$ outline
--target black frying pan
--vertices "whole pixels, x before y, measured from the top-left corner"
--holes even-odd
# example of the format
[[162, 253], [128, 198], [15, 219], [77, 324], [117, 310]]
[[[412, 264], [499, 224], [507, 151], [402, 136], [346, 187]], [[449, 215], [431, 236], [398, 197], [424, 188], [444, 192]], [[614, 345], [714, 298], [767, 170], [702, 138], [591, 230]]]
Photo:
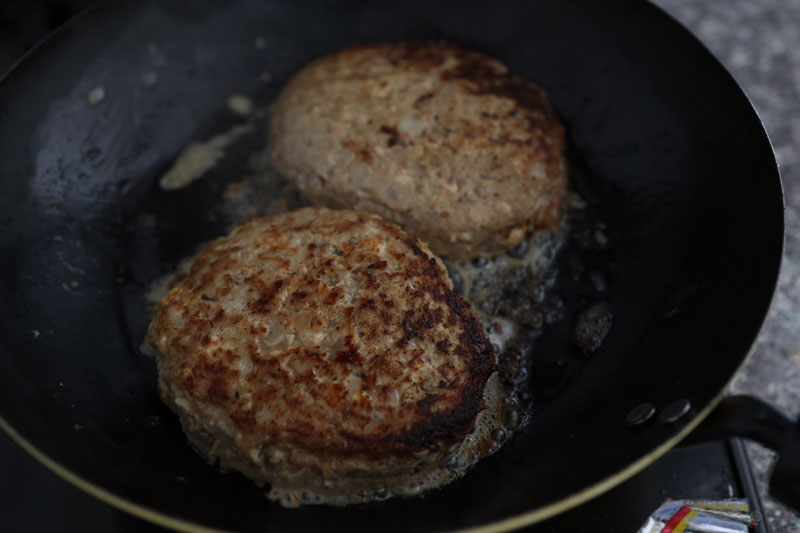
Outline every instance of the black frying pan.
[[[328, 529], [406, 531], [468, 528], [505, 529], [543, 519], [604, 491], [645, 467], [695, 428], [716, 403], [749, 351], [769, 305], [782, 250], [783, 216], [781, 185], [769, 141], [747, 98], [720, 64], [684, 29], [652, 5], [636, 2], [273, 2], [239, 1], [211, 2], [125, 2], [92, 9], [42, 44], [4, 79], [0, 91], [0, 423], [21, 444], [62, 475], [110, 503], [167, 525], [189, 529], [191, 524], [246, 531]], [[286, 510], [265, 500], [260, 491], [239, 474], [224, 474], [204, 464], [188, 447], [175, 418], [156, 397], [154, 363], [137, 351], [147, 323], [142, 293], [153, 278], [172, 269], [176, 261], [224, 229], [214, 210], [221, 188], [241, 175], [247, 151], [264, 140], [259, 133], [245, 142], [210, 176], [179, 192], [162, 192], [154, 182], [184, 145], [226, 128], [234, 120], [224, 105], [230, 93], [244, 93], [263, 104], [274, 96], [288, 76], [313, 58], [358, 42], [445, 38], [496, 56], [525, 78], [541, 82], [568, 128], [576, 182], [598, 204], [613, 243], [612, 287], [608, 298], [616, 314], [610, 335], [591, 359], [583, 359], [569, 341], [570, 305], [565, 320], [539, 340], [532, 354], [530, 390], [534, 408], [530, 427], [462, 479], [423, 497], [345, 508]], [[678, 399], [689, 399], [691, 410], [675, 422], [629, 427], [625, 415], [643, 401], [661, 409]], [[92, 108], [85, 98], [99, 85], [105, 89], [104, 101]], [[154, 87], [142, 82], [146, 70], [158, 74]], [[155, 214], [156, 226], [142, 223], [142, 212]]]

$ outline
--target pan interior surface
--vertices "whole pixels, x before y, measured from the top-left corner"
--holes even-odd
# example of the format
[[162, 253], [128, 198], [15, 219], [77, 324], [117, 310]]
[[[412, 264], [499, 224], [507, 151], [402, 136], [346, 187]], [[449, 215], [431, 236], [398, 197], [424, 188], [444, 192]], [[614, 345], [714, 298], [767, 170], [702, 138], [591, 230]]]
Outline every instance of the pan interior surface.
[[[29, 444], [66, 470], [119, 499], [179, 521], [241, 531], [322, 529], [334, 523], [355, 531], [441, 530], [479, 527], [519, 517], [518, 526], [611, 477], [661, 449], [717, 399], [748, 353], [770, 303], [782, 251], [783, 215], [780, 182], [770, 144], [754, 110], [732, 78], [688, 32], [651, 5], [626, 2], [444, 2], [235, 2], [120, 2], [92, 9], [42, 44], [0, 83], [0, 353], [0, 417]], [[250, 133], [207, 177], [179, 191], [162, 191], [156, 181], [185, 146], [234, 125], [238, 119], [225, 108], [230, 94], [243, 94], [261, 106], [271, 100], [291, 74], [316, 57], [356, 43], [444, 38], [496, 56], [522, 77], [543, 85], [568, 129], [576, 184], [600, 210], [613, 246], [608, 297], [615, 319], [604, 345], [587, 361], [570, 342], [572, 323], [582, 301], [565, 309], [565, 319], [536, 342], [529, 371], [534, 420], [524, 431], [458, 481], [423, 496], [344, 508], [314, 507], [290, 511], [270, 502], [243, 476], [210, 468], [190, 450], [175, 416], [157, 398], [154, 361], [138, 351], [148, 322], [143, 294], [154, 279], [170, 271], [199, 244], [224, 232], [223, 216], [212, 209], [226, 185], [242, 177], [248, 153], [265, 141], [263, 129]], [[679, 422], [630, 429], [624, 421], [629, 410], [645, 401], [661, 408], [685, 397], [693, 409]], [[576, 270], [575, 287], [588, 282]]]

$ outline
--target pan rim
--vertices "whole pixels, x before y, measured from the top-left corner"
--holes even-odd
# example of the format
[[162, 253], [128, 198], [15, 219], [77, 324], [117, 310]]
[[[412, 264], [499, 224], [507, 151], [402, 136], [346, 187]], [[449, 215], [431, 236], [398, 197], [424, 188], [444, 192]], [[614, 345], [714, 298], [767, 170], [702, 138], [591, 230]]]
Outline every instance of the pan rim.
[[[510, 531], [540, 522], [576, 507], [614, 488], [649, 466], [673, 448], [693, 431], [711, 413], [727, 394], [731, 386], [755, 351], [754, 341], [741, 365], [722, 389], [710, 403], [672, 437], [647, 454], [641, 457], [623, 469], [582, 490], [534, 510], [492, 522], [467, 528], [448, 530], [452, 533], [498, 533]], [[148, 522], [177, 531], [188, 533], [230, 533], [230, 530], [210, 528], [145, 506], [113, 493], [79, 475], [50, 457], [30, 442], [0, 415], [0, 429], [4, 430], [12, 440], [43, 466], [67, 482], [95, 498], [115, 508]], [[763, 328], [763, 319], [759, 331]]]
[[[624, 468], [590, 486], [556, 501], [533, 510], [484, 524], [450, 531], [481, 533], [508, 531], [540, 522], [578, 506], [612, 489], [651, 465], [697, 428], [728, 393], [733, 382], [737, 379], [755, 351], [757, 339], [762, 332], [776, 293], [781, 267], [780, 259], [774, 277], [770, 303], [763, 315], [758, 329], [745, 356], [726, 384], [707, 405], [679, 431], [660, 445]], [[93, 497], [113, 507], [143, 520], [178, 531], [206, 533], [211, 532], [225, 532], [229, 530], [210, 528], [151, 508], [118, 495], [83, 477], [43, 452], [29, 441], [0, 414], [0, 428], [15, 442], [38, 462], [67, 482]], [[738, 80], [705, 44], [681, 22], [657, 4], [647, 2], [678, 25], [718, 62], [748, 103], [761, 126], [761, 131], [774, 155], [773, 143], [756, 107]], [[65, 26], [73, 23], [106, 2], [98, 1], [81, 11], [58, 29], [41, 40], [4, 72], [0, 73], [0, 84], [8, 80], [20, 65], [37, 53]], [[775, 165], [780, 191], [782, 211], [780, 258], [782, 258], [785, 250], [786, 226], [785, 217], [785, 198], [779, 167]]]

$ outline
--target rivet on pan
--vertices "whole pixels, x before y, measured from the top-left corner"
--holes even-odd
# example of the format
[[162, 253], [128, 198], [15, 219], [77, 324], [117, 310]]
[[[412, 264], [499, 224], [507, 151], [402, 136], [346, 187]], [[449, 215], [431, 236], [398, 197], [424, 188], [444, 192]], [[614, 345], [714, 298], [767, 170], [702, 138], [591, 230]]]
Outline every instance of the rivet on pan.
[[628, 414], [626, 418], [626, 421], [629, 426], [638, 426], [643, 424], [649, 420], [654, 416], [656, 411], [655, 407], [652, 403], [646, 402], [635, 406]]
[[686, 414], [691, 409], [691, 404], [689, 400], [685, 399], [679, 399], [667, 405], [662, 411], [659, 416], [659, 422], [666, 424], [674, 423]]

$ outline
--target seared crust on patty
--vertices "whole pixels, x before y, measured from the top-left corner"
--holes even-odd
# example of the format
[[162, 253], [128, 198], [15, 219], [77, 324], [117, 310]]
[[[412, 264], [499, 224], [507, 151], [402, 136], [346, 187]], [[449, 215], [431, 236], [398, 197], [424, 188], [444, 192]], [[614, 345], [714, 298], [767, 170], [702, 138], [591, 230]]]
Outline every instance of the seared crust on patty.
[[197, 255], [187, 275], [163, 299], [147, 334], [156, 353], [161, 396], [179, 415], [189, 438], [206, 454], [262, 483], [288, 488], [298, 485], [312, 491], [376, 488], [392, 477], [433, 468], [453, 452], [470, 428], [482, 405], [482, 394], [495, 357], [468, 303], [455, 295], [442, 263], [419, 241], [378, 216], [352, 211], [307, 208], [253, 221], [212, 242]]
[[357, 46], [317, 60], [296, 74], [288, 83], [274, 105], [270, 128], [270, 147], [273, 164], [314, 203], [335, 207], [347, 207], [376, 213], [399, 224], [429, 244], [434, 252], [459, 260], [500, 253], [524, 240], [532, 231], [553, 226], [558, 219], [567, 181], [563, 156], [564, 130], [543, 89], [512, 74], [503, 64], [480, 53], [447, 43], [401, 43]]

